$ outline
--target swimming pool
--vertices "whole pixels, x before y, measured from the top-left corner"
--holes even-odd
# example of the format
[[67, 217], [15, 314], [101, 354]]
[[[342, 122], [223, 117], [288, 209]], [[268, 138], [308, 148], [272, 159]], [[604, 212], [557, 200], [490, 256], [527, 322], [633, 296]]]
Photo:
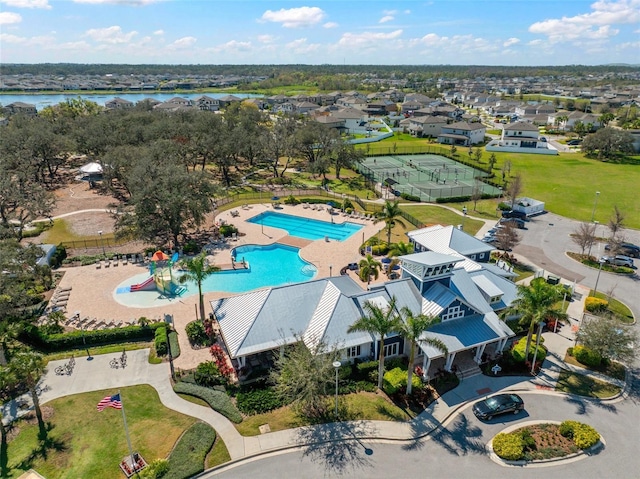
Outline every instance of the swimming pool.
[[[271, 245], [262, 246], [256, 245], [244, 245], [236, 248], [230, 253], [235, 255], [237, 261], [245, 260], [249, 265], [249, 269], [221, 271], [210, 276], [202, 283], [203, 292], [209, 292], [216, 291], [234, 293], [245, 292], [261, 288], [308, 281], [314, 278], [317, 273], [317, 269], [314, 265], [303, 260], [299, 255], [299, 249], [291, 246], [276, 243]], [[114, 293], [114, 297], [118, 302], [128, 306], [139, 307], [148, 307], [171, 303], [187, 296], [198, 293], [197, 283], [192, 282], [185, 283], [187, 290], [178, 297], [170, 298], [163, 298], [158, 291], [144, 291], [128, 292], [128, 286], [142, 282], [149, 277], [149, 273], [143, 273], [130, 278], [120, 284]]]
[[324, 239], [326, 237], [336, 241], [343, 241], [349, 238], [356, 232], [363, 228], [363, 225], [348, 222], [338, 223], [334, 223], [268, 211], [260, 214], [248, 220], [251, 223], [283, 229], [287, 231], [289, 235], [305, 239], [312, 240]]

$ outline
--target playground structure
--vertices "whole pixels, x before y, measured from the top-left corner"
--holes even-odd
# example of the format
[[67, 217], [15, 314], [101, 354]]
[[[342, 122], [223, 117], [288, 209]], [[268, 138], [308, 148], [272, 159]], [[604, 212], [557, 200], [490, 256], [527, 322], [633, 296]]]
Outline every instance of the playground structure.
[[156, 251], [152, 257], [149, 268], [151, 276], [141, 283], [131, 285], [130, 290], [131, 292], [156, 290], [167, 296], [179, 296], [186, 291], [186, 288], [180, 284], [178, 280], [174, 275], [174, 267], [179, 257], [178, 253], [174, 253], [171, 257], [160, 251]]
[[463, 164], [442, 156], [433, 154], [415, 154], [413, 155], [397, 155], [374, 156], [366, 158], [358, 167], [359, 171], [369, 180], [386, 186], [397, 196], [403, 193], [418, 197], [421, 201], [432, 202], [440, 198], [471, 196], [477, 188], [485, 195], [498, 196], [502, 193], [500, 189], [488, 184], [482, 181], [490, 175], [485, 172]]

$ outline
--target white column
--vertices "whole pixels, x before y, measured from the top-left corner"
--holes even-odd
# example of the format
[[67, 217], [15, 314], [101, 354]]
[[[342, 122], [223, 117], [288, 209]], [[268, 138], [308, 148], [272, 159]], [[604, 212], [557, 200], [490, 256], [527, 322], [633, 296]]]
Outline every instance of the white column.
[[240, 366], [240, 367], [244, 367], [246, 364], [246, 357], [244, 356], [239, 356], [241, 357], [237, 357], [238, 362]]
[[445, 370], [449, 372], [451, 372], [451, 368], [455, 358], [456, 354], [455, 352], [453, 353], [449, 353], [447, 356], [446, 362], [445, 365]]
[[422, 365], [423, 371], [423, 380], [428, 381], [429, 379], [428, 371], [430, 367], [431, 362], [431, 358], [430, 358], [425, 354], [423, 358], [423, 367]]
[[487, 344], [480, 345], [482, 346], [477, 347], [477, 351], [475, 357], [474, 356], [474, 361], [479, 364], [481, 363], [481, 359], [485, 349], [486, 345]]

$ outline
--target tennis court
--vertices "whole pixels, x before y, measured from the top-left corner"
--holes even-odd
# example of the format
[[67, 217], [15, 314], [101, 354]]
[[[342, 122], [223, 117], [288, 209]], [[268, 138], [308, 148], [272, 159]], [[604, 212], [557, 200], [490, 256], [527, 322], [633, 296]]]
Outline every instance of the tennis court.
[[500, 195], [499, 189], [482, 181], [490, 175], [485, 172], [463, 164], [442, 156], [433, 154], [419, 154], [415, 155], [392, 155], [367, 157], [359, 166], [360, 172], [371, 181], [385, 185], [394, 191], [396, 195], [404, 193], [414, 196], [420, 197], [421, 201], [431, 202], [441, 198], [446, 198], [464, 196], [471, 196], [476, 188], [486, 195]]

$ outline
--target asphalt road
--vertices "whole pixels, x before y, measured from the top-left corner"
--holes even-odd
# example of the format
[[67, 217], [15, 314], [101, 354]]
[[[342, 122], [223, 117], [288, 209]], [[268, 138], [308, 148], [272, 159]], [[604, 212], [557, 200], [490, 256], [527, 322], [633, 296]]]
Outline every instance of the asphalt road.
[[[525, 402], [525, 411], [516, 416], [508, 415], [483, 423], [474, 417], [468, 406], [431, 437], [412, 443], [395, 444], [370, 442], [331, 443], [263, 457], [216, 474], [210, 473], [199, 477], [214, 478], [262, 478], [293, 477], [315, 479], [330, 477], [364, 478], [397, 476], [400, 471], [404, 477], [432, 477], [441, 479], [482, 478], [537, 479], [543, 476], [547, 479], [624, 478], [636, 477], [640, 468], [640, 457], [637, 452], [637, 446], [640, 442], [640, 397], [638, 393], [640, 383], [637, 378], [630, 397], [613, 403], [605, 404], [578, 398], [546, 393], [520, 393]], [[572, 462], [564, 461], [543, 466], [507, 467], [492, 461], [486, 451], [486, 445], [493, 436], [507, 427], [521, 422], [535, 420], [561, 420], [572, 419], [589, 424], [596, 428], [604, 438], [607, 447], [591, 456], [584, 456]]]

